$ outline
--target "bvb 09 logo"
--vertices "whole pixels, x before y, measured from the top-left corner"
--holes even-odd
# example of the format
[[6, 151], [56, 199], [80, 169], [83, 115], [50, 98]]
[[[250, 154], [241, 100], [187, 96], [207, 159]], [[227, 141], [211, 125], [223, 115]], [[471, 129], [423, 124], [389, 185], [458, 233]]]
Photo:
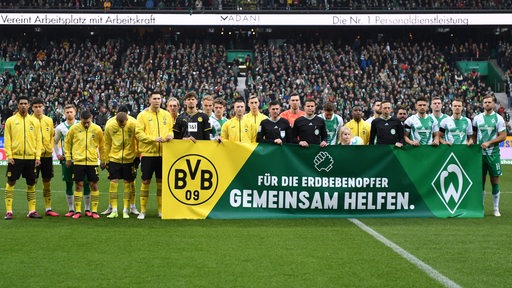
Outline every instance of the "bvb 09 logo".
[[208, 201], [215, 194], [218, 184], [218, 174], [216, 168], [210, 160], [201, 155], [194, 154], [190, 154], [178, 158], [171, 166], [168, 173], [168, 183], [169, 191], [176, 200], [186, 205], [199, 205]]

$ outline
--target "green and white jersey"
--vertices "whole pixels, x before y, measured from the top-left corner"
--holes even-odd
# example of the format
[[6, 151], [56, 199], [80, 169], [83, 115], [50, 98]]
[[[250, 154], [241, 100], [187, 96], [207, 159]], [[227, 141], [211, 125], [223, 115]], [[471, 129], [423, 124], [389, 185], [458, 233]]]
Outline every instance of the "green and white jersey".
[[217, 119], [213, 113], [209, 118], [209, 124], [210, 122], [211, 130], [210, 139], [213, 140], [217, 137], [220, 137], [221, 131], [222, 126], [229, 120], [223, 116], [222, 119]]
[[444, 140], [449, 142], [453, 144], [466, 144], [469, 136], [473, 135], [473, 130], [471, 121], [467, 118], [463, 116], [459, 119], [454, 119], [452, 115], [444, 118], [439, 124], [439, 128], [444, 134]]
[[432, 114], [432, 116], [434, 116], [438, 123], [441, 123], [441, 121], [447, 118], [448, 117], [450, 117], [446, 114], [442, 114], [440, 115], [442, 116], [438, 117]]
[[[485, 113], [481, 113], [474, 117], [473, 121], [473, 125], [476, 129], [477, 137], [477, 144], [481, 144], [491, 140], [497, 138], [499, 132], [502, 132], [506, 130], [506, 126], [503, 117], [493, 111], [491, 114], [487, 115]], [[487, 148], [482, 150], [483, 155], [500, 155], [499, 145], [495, 144], [497, 145], [492, 145]]]
[[[54, 143], [54, 150], [56, 154], [64, 155], [64, 144], [65, 138], [71, 126], [75, 124], [79, 123], [79, 120], [75, 120], [74, 124], [70, 125], [67, 124], [67, 122], [63, 122], [56, 126], [55, 130]], [[57, 151], [62, 151], [62, 153], [58, 153]], [[60, 142], [60, 146], [59, 148], [59, 144]]]
[[[433, 114], [432, 114], [436, 119], [438, 123], [438, 124], [440, 128], [440, 122], [441, 124], [442, 120], [447, 119], [445, 118], [450, 117], [446, 114], [442, 113], [440, 117], [438, 117]], [[443, 140], [446, 140], [446, 133], [443, 137]]]
[[428, 145], [432, 144], [433, 140], [433, 134], [439, 131], [438, 123], [434, 116], [430, 115], [426, 115], [424, 118], [420, 118], [417, 113], [406, 119], [404, 123], [404, 131], [409, 134], [409, 138], [413, 141], [417, 140], [421, 145]]
[[326, 129], [327, 131], [327, 144], [330, 145], [337, 145], [338, 135], [339, 130], [343, 125], [343, 121], [342, 117], [336, 114], [335, 113], [331, 119], [326, 119], [325, 115], [322, 112], [319, 116], [319, 117], [325, 120]]

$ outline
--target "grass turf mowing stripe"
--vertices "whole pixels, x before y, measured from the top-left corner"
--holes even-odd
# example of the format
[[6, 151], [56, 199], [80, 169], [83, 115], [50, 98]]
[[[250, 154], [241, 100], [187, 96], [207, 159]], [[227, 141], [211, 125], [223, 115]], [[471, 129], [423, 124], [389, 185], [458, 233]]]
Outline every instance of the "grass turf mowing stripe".
[[446, 287], [453, 288], [461, 288], [461, 286], [456, 283], [439, 272], [410, 253], [366, 225], [360, 221], [352, 218], [347, 220], [349, 220], [361, 229], [369, 234], [393, 250], [398, 254], [404, 258], [434, 279], [439, 282]]

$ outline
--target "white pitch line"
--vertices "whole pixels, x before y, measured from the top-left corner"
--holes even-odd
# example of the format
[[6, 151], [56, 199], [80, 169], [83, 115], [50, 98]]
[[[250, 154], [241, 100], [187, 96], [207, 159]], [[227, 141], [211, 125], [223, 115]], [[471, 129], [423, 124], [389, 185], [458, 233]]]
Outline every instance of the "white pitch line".
[[350, 218], [352, 219], [347, 219], [363, 230], [387, 246], [414, 265], [434, 279], [446, 287], [453, 288], [461, 288], [461, 286], [456, 283], [439, 272], [410, 253], [377, 232], [371, 228], [360, 221], [356, 219]]

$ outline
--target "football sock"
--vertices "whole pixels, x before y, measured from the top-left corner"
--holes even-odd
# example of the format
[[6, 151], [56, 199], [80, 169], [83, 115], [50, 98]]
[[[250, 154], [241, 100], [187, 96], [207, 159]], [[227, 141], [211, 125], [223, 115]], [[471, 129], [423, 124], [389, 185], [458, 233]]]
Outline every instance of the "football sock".
[[43, 182], [43, 195], [45, 203], [45, 207], [47, 211], [50, 210], [51, 210], [51, 182]]
[[[98, 210], [99, 201], [99, 197], [100, 193], [99, 190], [94, 190], [96, 191], [91, 191], [91, 196], [90, 194], [91, 199], [91, 203], [92, 207], [91, 212], [97, 212]], [[117, 206], [117, 200], [116, 202], [116, 208]]]
[[135, 206], [136, 200], [135, 195], [136, 197], [135, 181], [129, 183], [130, 185], [130, 199], [129, 197], [130, 203], [131, 205]]
[[28, 207], [29, 211], [34, 211], [36, 208], [36, 192], [35, 185], [27, 185], [27, 195]]
[[81, 190], [80, 192], [76, 191], [74, 193], [74, 211], [78, 213], [82, 212], [81, 211], [81, 207], [83, 195], [83, 193]]
[[124, 185], [123, 200], [123, 208], [125, 209], [129, 209], [130, 202], [132, 194], [132, 182], [126, 183], [125, 181]]
[[496, 194], [492, 194], [493, 204], [494, 209], [499, 209], [500, 194], [499, 192]]
[[91, 194], [87, 195], [84, 194], [83, 196], [84, 208], [87, 212], [87, 210], [91, 211], [91, 196], [92, 192]]
[[74, 195], [66, 195], [66, 199], [68, 206], [68, 210], [74, 210]]
[[141, 185], [140, 194], [140, 203], [141, 211], [142, 213], [146, 213], [147, 204], [148, 200], [149, 192], [149, 184], [143, 184]]
[[6, 210], [7, 212], [11, 212], [12, 210], [14, 194], [14, 186], [12, 186], [7, 183], [6, 182], [5, 195], [5, 200]]
[[492, 184], [492, 194], [494, 209], [498, 209], [499, 208], [500, 192], [500, 185], [498, 184]]
[[112, 182], [111, 180], [109, 188], [109, 201], [112, 208], [117, 210], [118, 194], [118, 183], [116, 182]]
[[69, 181], [69, 182], [67, 181], [65, 182], [66, 186], [66, 199], [68, 206], [68, 210], [74, 210], [74, 199], [73, 182]]

